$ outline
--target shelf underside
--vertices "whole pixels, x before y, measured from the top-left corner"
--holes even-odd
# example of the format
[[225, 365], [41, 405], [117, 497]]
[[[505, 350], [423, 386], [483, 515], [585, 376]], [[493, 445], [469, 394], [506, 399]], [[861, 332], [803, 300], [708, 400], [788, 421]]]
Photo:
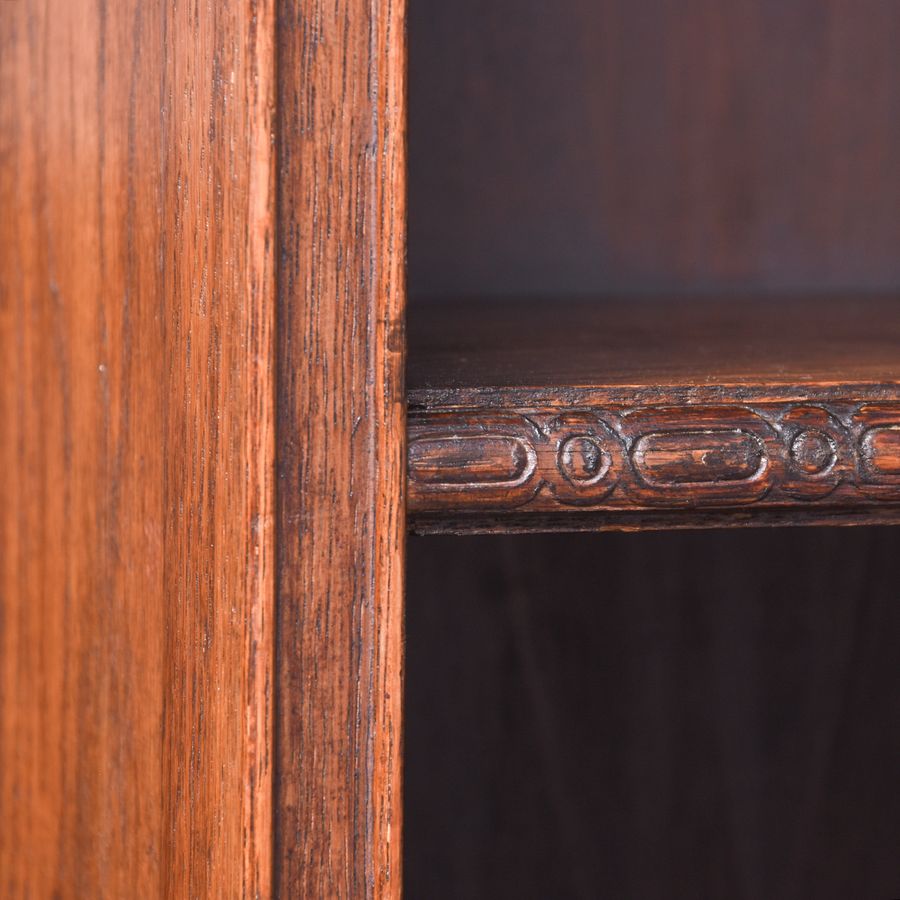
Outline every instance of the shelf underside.
[[524, 299], [413, 302], [409, 318], [409, 514], [413, 529], [420, 532], [635, 529], [746, 525], [900, 523], [900, 296], [846, 296]]

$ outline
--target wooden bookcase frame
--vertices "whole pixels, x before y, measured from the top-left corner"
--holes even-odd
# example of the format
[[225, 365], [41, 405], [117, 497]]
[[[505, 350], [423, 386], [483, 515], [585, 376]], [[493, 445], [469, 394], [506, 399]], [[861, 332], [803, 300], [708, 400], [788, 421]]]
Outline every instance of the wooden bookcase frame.
[[[12, 897], [400, 897], [402, 867], [403, 621], [407, 486], [406, 303], [406, 0], [229, 0], [189, 5], [172, 0], [81, 3], [20, 0], [0, 12], [0, 473], [0, 895]], [[674, 378], [637, 381], [444, 382], [433, 369], [411, 391], [410, 521], [422, 532], [670, 527], [785, 522], [900, 521], [900, 374], [893, 350], [873, 361], [863, 340], [859, 368], [780, 382]]]
[[275, 885], [280, 897], [395, 897], [400, 895], [402, 810], [401, 803], [403, 588], [405, 529], [405, 395], [404, 391], [405, 215], [405, 0], [343, 0], [335, 4], [302, 3], [279, 21], [279, 218], [280, 240], [278, 348], [278, 553], [276, 702]]
[[0, 892], [4, 897], [396, 897], [400, 895], [402, 636], [404, 511], [405, 0], [229, 0], [200, 4], [140, 0], [88, 3], [22, 1], [0, 11], [0, 290], [2, 514], [0, 524]]

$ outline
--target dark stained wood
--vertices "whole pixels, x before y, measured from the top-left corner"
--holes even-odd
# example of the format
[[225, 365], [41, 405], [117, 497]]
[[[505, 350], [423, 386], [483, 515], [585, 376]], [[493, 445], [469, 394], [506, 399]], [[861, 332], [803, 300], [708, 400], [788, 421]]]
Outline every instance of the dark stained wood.
[[410, 283], [412, 294], [636, 290], [898, 288], [900, 281], [900, 11], [895, 0], [682, 0], [566, 0], [560, 4], [508, 0], [418, 0], [410, 14]]
[[[897, 522], [895, 424], [877, 420], [898, 397], [900, 246], [900, 7], [886, 0], [685, 2], [420, 0], [410, 7], [410, 519], [417, 531], [692, 528], [702, 526]], [[411, 539], [407, 699], [407, 887], [422, 897], [823, 897], [898, 895], [897, 784], [896, 547], [889, 529], [779, 531]], [[775, 467], [743, 480], [761, 454], [734, 418], [760, 415], [747, 423]], [[652, 426], [677, 408], [678, 440]], [[847, 490], [868, 494], [863, 508], [832, 503]], [[578, 315], [569, 315], [559, 297], [587, 294]], [[620, 433], [631, 414], [642, 417], [648, 432]], [[704, 294], [706, 304], [679, 304], [677, 294]], [[786, 303], [792, 291], [810, 293], [806, 301]], [[705, 501], [691, 501], [701, 474]]]
[[627, 389], [649, 398], [677, 389], [679, 396], [715, 398], [725, 387], [751, 391], [771, 399], [796, 399], [827, 391], [836, 397], [847, 386], [877, 393], [879, 386], [891, 391], [900, 381], [900, 294], [843, 293], [604, 295], [569, 298], [558, 294], [526, 298], [452, 298], [412, 304], [409, 317], [410, 352], [408, 382], [412, 406], [436, 405], [451, 397], [454, 404], [482, 405], [526, 391], [552, 399], [565, 389], [582, 388], [621, 397]]
[[403, 0], [310, 2], [283, 5], [279, 25], [279, 165], [280, 240], [278, 350], [279, 403], [278, 474], [279, 519], [276, 780], [275, 890], [282, 897], [399, 897], [401, 873], [401, 701], [404, 517], [405, 409], [403, 386], [405, 247], [405, 5]]
[[900, 670], [896, 658], [900, 532], [889, 528], [795, 529], [638, 534], [412, 537], [408, 549], [406, 752], [406, 891], [413, 897], [443, 898], [745, 898], [837, 900], [900, 896], [900, 704]]
[[274, 585], [274, 214], [272, 132], [274, 18], [270, 0], [204, 4], [54, 1], [2, 3], [0, 34], [0, 594], [0, 892], [5, 897], [262, 897], [271, 894], [271, 675]]
[[[414, 527], [420, 530], [494, 530], [506, 523], [514, 529], [639, 527], [645, 512], [647, 527], [666, 523], [659, 513], [691, 514], [723, 507], [767, 512], [766, 521], [836, 521], [900, 521], [900, 468], [897, 463], [900, 410], [900, 297], [845, 296], [742, 299], [632, 298], [562, 301], [490, 300], [419, 304], [410, 317], [409, 505]], [[728, 517], [718, 512], [709, 524], [728, 524]]]

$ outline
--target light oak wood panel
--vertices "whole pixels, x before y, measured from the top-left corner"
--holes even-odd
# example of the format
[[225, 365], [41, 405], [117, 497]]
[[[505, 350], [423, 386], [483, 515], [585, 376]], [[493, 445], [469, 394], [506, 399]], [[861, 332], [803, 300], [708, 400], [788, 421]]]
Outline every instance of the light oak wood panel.
[[0, 237], [2, 378], [0, 417], [2, 629], [0, 633], [0, 831], [0, 892], [6, 897], [266, 896], [271, 883], [271, 668], [274, 583], [274, 265], [272, 131], [274, 18], [271, 0], [198, 4], [51, 0], [4, 4], [0, 17]]

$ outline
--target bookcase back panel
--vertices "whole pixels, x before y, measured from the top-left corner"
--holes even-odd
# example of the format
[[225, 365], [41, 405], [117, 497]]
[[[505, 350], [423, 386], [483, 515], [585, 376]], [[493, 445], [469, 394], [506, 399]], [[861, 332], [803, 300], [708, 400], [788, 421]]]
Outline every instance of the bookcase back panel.
[[413, 294], [679, 289], [892, 288], [900, 285], [900, 8], [894, 0], [645, 0], [564, 0], [555, 4], [534, 0], [418, 0], [410, 4], [410, 284]]
[[410, 539], [406, 645], [406, 895], [433, 898], [609, 897], [614, 898], [766, 897], [775, 900], [897, 897], [900, 830], [900, 718], [896, 636], [900, 630], [896, 530], [820, 528], [639, 534], [428, 537]]

